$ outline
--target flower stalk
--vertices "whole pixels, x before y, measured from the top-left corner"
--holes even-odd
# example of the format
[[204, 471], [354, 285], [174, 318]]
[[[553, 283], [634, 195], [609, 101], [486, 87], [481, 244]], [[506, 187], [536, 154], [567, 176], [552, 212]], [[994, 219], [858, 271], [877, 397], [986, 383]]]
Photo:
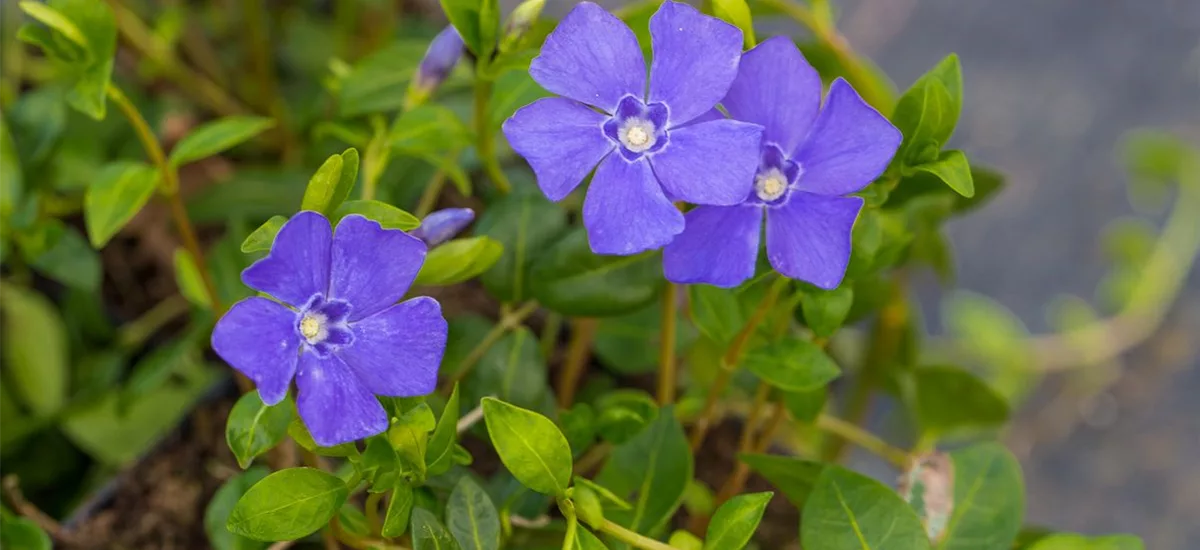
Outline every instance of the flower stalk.
[[663, 294], [660, 345], [657, 397], [660, 405], [668, 405], [675, 401], [677, 363], [676, 356], [677, 321], [678, 292], [676, 284], [668, 282]]
[[493, 91], [493, 81], [477, 75], [475, 80], [473, 110], [477, 149], [487, 175], [499, 192], [506, 194], [511, 191], [511, 184], [502, 169], [496, 156], [495, 145], [495, 133], [491, 127], [490, 102]]

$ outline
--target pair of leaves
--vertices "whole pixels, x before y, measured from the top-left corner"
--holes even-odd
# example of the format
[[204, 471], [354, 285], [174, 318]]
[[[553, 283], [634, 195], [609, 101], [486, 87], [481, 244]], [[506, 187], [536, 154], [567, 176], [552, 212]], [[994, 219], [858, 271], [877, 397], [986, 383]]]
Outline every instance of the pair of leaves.
[[498, 0], [441, 0], [442, 7], [451, 23], [459, 33], [468, 49], [481, 59], [488, 60], [495, 49], [500, 25], [500, 9]]
[[917, 171], [926, 172], [938, 178], [960, 195], [970, 198], [975, 192], [973, 178], [965, 155], [959, 150], [941, 150], [952, 134], [960, 117], [962, 106], [962, 83], [961, 68], [957, 55], [952, 54], [916, 81], [899, 99], [892, 118], [893, 122], [903, 133], [904, 139], [896, 155], [896, 162]]
[[340, 154], [330, 156], [314, 174], [307, 185], [300, 209], [318, 212], [333, 220], [338, 209], [349, 196], [357, 180], [359, 168], [359, 155], [356, 149], [350, 148]]
[[614, 448], [607, 463], [596, 479], [599, 484], [610, 489], [619, 496], [635, 495], [629, 499], [633, 506], [632, 510], [611, 512], [612, 520], [640, 533], [649, 532], [664, 523], [680, 505], [685, 491], [693, 476], [693, 459], [682, 427], [674, 415], [674, 407], [668, 406], [659, 411], [657, 419], [634, 438]]
[[51, 0], [45, 3], [30, 1], [21, 2], [20, 6], [26, 13], [46, 26], [26, 25], [19, 30], [18, 37], [25, 42], [41, 47], [48, 57], [67, 68], [72, 83], [65, 99], [71, 106], [96, 120], [104, 120], [106, 112], [106, 95], [111, 79], [116, 49], [117, 27], [112, 11], [105, 3], [91, 0]]

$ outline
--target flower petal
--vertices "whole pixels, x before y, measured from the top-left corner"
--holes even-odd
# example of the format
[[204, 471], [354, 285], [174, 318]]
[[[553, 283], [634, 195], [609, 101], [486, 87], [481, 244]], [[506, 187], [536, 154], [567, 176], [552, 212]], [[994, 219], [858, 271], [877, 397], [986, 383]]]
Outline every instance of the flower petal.
[[379, 223], [359, 215], [348, 215], [339, 223], [333, 239], [330, 297], [346, 301], [353, 307], [348, 320], [355, 321], [370, 316], [394, 304], [405, 295], [422, 266], [426, 252], [426, 245], [420, 240], [400, 230], [382, 228]]
[[605, 116], [577, 102], [561, 98], [543, 98], [519, 110], [503, 124], [503, 131], [513, 150], [525, 158], [537, 176], [537, 181], [544, 194], [552, 201], [562, 200], [581, 183], [588, 174], [616, 145], [602, 133]]
[[327, 292], [329, 286], [332, 231], [329, 220], [317, 212], [303, 211], [296, 214], [281, 227], [267, 256], [254, 263], [242, 272], [242, 280], [247, 286], [270, 295], [290, 305], [298, 307], [303, 305], [315, 294]]
[[678, 284], [702, 283], [731, 289], [754, 276], [759, 246], [763, 207], [756, 205], [727, 207], [701, 206], [687, 212], [685, 230], [664, 248], [663, 257], [664, 272], [667, 279]]
[[864, 202], [860, 197], [831, 197], [798, 191], [792, 193], [785, 205], [767, 211], [767, 251], [771, 265], [781, 273], [791, 278], [804, 280], [824, 289], [835, 289], [843, 279], [850, 258], [852, 228]]
[[902, 135], [886, 118], [864, 101], [845, 80], [839, 78], [832, 84], [826, 101], [807, 138], [792, 157], [800, 164], [802, 171], [797, 185], [800, 190], [826, 195], [843, 195], [861, 190], [883, 172], [901, 143]]
[[742, 55], [737, 75], [722, 103], [732, 118], [765, 126], [764, 141], [778, 145], [784, 152], [794, 152], [807, 134], [820, 109], [822, 84], [819, 74], [806, 60], [789, 37], [780, 36], [769, 39]]
[[387, 414], [377, 399], [340, 358], [332, 354], [322, 357], [311, 351], [301, 354], [297, 379], [297, 407], [300, 415], [316, 443], [322, 446], [330, 446], [353, 441], [383, 432], [389, 425]]
[[255, 382], [262, 400], [269, 405], [276, 404], [286, 396], [290, 382], [296, 371], [300, 338], [296, 331], [296, 313], [279, 303], [260, 297], [250, 297], [235, 304], [215, 325], [211, 339], [212, 348], [225, 362]]
[[529, 72], [533, 79], [548, 91], [612, 112], [624, 95], [632, 95], [640, 99], [644, 97], [646, 72], [644, 59], [635, 35], [627, 25], [601, 7], [591, 2], [581, 2], [561, 21], [545, 40], [540, 55], [533, 59]]
[[759, 164], [762, 127], [754, 124], [731, 120], [717, 120], [675, 129], [670, 132], [670, 141], [662, 151], [650, 156], [650, 162], [666, 193], [674, 199], [702, 205], [734, 205], [742, 203], [752, 191], [755, 174]]
[[685, 3], [666, 1], [651, 18], [649, 26], [652, 40], [653, 58], [651, 69], [649, 101], [666, 103], [670, 110], [670, 127], [678, 126], [703, 114], [716, 105], [728, 90], [736, 75], [743, 39], [739, 29], [715, 18], [704, 15]]
[[391, 307], [351, 325], [355, 341], [336, 352], [370, 391], [377, 395], [405, 397], [429, 394], [436, 388], [438, 370], [447, 342], [447, 323], [436, 300], [428, 297], [418, 297]]
[[599, 166], [594, 175], [584, 203], [583, 216], [591, 249], [598, 254], [628, 255], [662, 247], [684, 229], [684, 217], [665, 196], [648, 162], [642, 160], [631, 162], [618, 154], [610, 154]]

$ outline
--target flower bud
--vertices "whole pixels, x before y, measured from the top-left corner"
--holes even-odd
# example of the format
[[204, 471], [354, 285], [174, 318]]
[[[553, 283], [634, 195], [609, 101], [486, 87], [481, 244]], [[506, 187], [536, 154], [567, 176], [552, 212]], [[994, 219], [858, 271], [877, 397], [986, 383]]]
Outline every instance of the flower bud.
[[411, 82], [407, 93], [406, 102], [407, 106], [414, 106], [424, 102], [448, 76], [462, 56], [465, 46], [461, 37], [453, 26], [447, 26], [431, 42]]
[[451, 239], [474, 220], [474, 211], [468, 208], [453, 208], [436, 211], [426, 216], [419, 227], [411, 231], [410, 234], [424, 241], [428, 247], [434, 247]]
[[504, 32], [500, 46], [501, 53], [516, 50], [528, 31], [538, 19], [545, 4], [545, 0], [526, 0], [517, 6], [510, 16], [505, 25]]

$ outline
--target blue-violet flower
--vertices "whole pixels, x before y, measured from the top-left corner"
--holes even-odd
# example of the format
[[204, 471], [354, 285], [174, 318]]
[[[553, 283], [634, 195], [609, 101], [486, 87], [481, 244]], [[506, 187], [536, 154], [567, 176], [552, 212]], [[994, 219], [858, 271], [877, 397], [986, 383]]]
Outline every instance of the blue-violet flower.
[[749, 191], [758, 160], [761, 126], [722, 118], [713, 108], [725, 94], [737, 73], [742, 41], [741, 30], [682, 3], [667, 0], [649, 20], [653, 54], [648, 81], [644, 58], [634, 33], [623, 22], [594, 3], [583, 2], [576, 6], [546, 39], [541, 52], [530, 66], [531, 77], [546, 89], [563, 97], [544, 98], [518, 110], [502, 128], [514, 150], [530, 163], [543, 193], [553, 202], [565, 198], [595, 168], [583, 208], [583, 218], [592, 250], [600, 254], [632, 254], [663, 246], [684, 229], [684, 217], [671, 202], [677, 200], [710, 205], [740, 204]]
[[448, 241], [460, 232], [474, 220], [474, 211], [469, 208], [450, 208], [436, 211], [429, 214], [422, 220], [419, 227], [411, 231], [411, 235], [420, 239], [429, 247], [433, 247]]
[[882, 173], [902, 141], [901, 133], [840, 78], [833, 82], [822, 108], [820, 76], [787, 37], [771, 38], [743, 55], [738, 74], [722, 103], [731, 117], [765, 126], [758, 171], [750, 179], [754, 190], [737, 206], [700, 206], [686, 213], [686, 230], [663, 250], [665, 277], [676, 283], [704, 283], [724, 287], [736, 286], [754, 275], [764, 214], [766, 218], [767, 256], [772, 266], [782, 274], [827, 289], [835, 288], [843, 279], [850, 257], [852, 228], [863, 205], [862, 198], [844, 196], [862, 189]]
[[446, 79], [457, 64], [465, 50], [465, 44], [458, 32], [453, 26], [447, 25], [443, 30], [439, 32], [431, 42], [425, 54], [420, 63], [407, 92], [407, 101], [411, 104], [418, 104], [424, 102]]
[[218, 322], [212, 334], [212, 347], [221, 358], [255, 382], [263, 403], [276, 404], [286, 396], [291, 380], [296, 377], [298, 411], [318, 445], [331, 446], [383, 432], [389, 425], [388, 416], [376, 396], [416, 396], [433, 392], [447, 337], [447, 324], [435, 299], [423, 296], [399, 303], [417, 275], [426, 254], [426, 244], [402, 231], [383, 229], [378, 223], [356, 214], [344, 217], [334, 233], [328, 220], [320, 214], [304, 210], [290, 219], [280, 230], [268, 255], [242, 272], [245, 285], [276, 298], [251, 297], [236, 303]]

